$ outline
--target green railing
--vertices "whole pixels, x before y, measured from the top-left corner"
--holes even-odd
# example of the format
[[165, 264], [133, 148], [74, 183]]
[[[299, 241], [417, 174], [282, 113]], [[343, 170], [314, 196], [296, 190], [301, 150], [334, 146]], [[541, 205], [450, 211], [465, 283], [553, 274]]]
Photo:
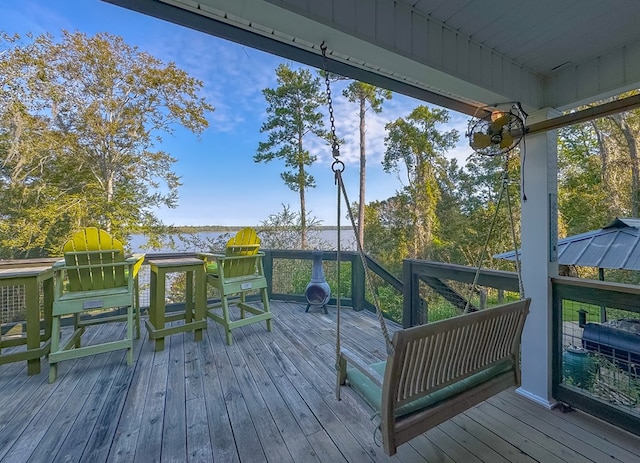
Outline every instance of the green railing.
[[640, 429], [640, 287], [630, 285], [565, 277], [552, 278], [553, 299], [553, 397], [625, 429], [638, 434]]
[[[376, 278], [375, 289], [367, 289], [365, 268], [359, 253], [351, 251], [343, 251], [340, 255], [340, 279], [338, 283], [338, 253], [334, 251], [324, 251], [322, 256], [324, 273], [331, 289], [332, 296], [329, 305], [337, 305], [337, 295], [340, 294], [340, 304], [359, 310], [366, 310], [375, 311], [375, 299], [370, 292], [376, 290], [383, 284], [393, 289], [401, 296], [403, 283], [374, 260], [368, 256], [363, 256], [372, 278]], [[269, 295], [273, 299], [306, 303], [304, 291], [311, 278], [312, 264], [312, 251], [295, 250], [265, 250], [264, 266], [268, 284]], [[401, 321], [387, 314], [388, 318]]]
[[[640, 429], [640, 297], [640, 287], [592, 280], [560, 277], [553, 279], [553, 398], [568, 403], [633, 432]], [[407, 258], [403, 263], [403, 275], [400, 280], [368, 256], [364, 257], [368, 273], [359, 254], [351, 251], [341, 253], [340, 279], [338, 283], [337, 251], [325, 251], [322, 256], [325, 276], [332, 290], [330, 305], [336, 305], [339, 292], [341, 305], [359, 310], [375, 311], [376, 299], [387, 317], [407, 327], [459, 314], [464, 310], [476, 310], [519, 298], [517, 274], [510, 272], [483, 269], [478, 273], [475, 290], [471, 290], [476, 274], [476, 268]], [[270, 299], [306, 303], [305, 290], [311, 278], [313, 251], [265, 249], [264, 265]], [[24, 287], [5, 287], [0, 304], [3, 316], [2, 333], [24, 322]], [[614, 328], [628, 325], [637, 331], [620, 334], [627, 342], [613, 347], [605, 340], [585, 345], [584, 329], [593, 330], [599, 326]], [[140, 271], [141, 306], [148, 306], [148, 265]], [[196, 254], [181, 253], [165, 254], [147, 254], [147, 258], [158, 257], [165, 258], [191, 256]], [[169, 300], [168, 310], [182, 310], [184, 300]], [[569, 346], [588, 347], [587, 352], [579, 354], [579, 363]], [[0, 268], [14, 268], [22, 262], [0, 262]], [[25, 267], [42, 262], [24, 261]]]
[[483, 269], [478, 273], [476, 287], [471, 290], [478, 269], [459, 265], [413, 259], [404, 259], [403, 264], [403, 312], [402, 323], [404, 327], [414, 326], [460, 314], [465, 310], [472, 311], [519, 298], [519, 288], [517, 274], [513, 272]]

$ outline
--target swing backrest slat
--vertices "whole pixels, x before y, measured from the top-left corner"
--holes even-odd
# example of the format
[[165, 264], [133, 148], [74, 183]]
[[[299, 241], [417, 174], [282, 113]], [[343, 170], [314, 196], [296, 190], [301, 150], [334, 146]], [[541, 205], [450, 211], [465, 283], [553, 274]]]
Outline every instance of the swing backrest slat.
[[[522, 332], [530, 304], [530, 299], [524, 299], [497, 307], [467, 314], [436, 322], [398, 331], [394, 334], [393, 341], [395, 353], [388, 357], [382, 387], [381, 410], [381, 426], [385, 448], [394, 451], [397, 446], [467, 409], [509, 387], [520, 385], [520, 344]], [[411, 412], [404, 415], [399, 411], [439, 391], [445, 392], [445, 388], [453, 388], [459, 392], [440, 403], [432, 403], [428, 408]], [[487, 372], [496, 372], [489, 374], [479, 384], [477, 378]], [[459, 388], [469, 380], [469, 387]]]
[[520, 384], [520, 341], [531, 299], [524, 299], [492, 308], [395, 332], [393, 338], [394, 352], [388, 356], [386, 361], [367, 365], [356, 355], [346, 349], [341, 349], [338, 364], [338, 384], [349, 383], [380, 415], [384, 451], [391, 456], [401, 444], [509, 387]]

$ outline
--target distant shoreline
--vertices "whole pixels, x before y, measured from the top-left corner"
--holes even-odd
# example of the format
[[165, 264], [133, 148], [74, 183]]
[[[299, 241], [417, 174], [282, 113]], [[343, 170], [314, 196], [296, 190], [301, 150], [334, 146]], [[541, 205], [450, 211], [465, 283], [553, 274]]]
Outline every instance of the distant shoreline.
[[[212, 232], [226, 232], [239, 230], [248, 226], [245, 225], [231, 226], [209, 225], [205, 225], [201, 226], [174, 226], [169, 228], [176, 233], [189, 233]], [[338, 226], [318, 226], [316, 227], [311, 227], [312, 230], [337, 230]], [[270, 227], [250, 226], [259, 232]], [[342, 226], [340, 230], [350, 230], [351, 226]]]

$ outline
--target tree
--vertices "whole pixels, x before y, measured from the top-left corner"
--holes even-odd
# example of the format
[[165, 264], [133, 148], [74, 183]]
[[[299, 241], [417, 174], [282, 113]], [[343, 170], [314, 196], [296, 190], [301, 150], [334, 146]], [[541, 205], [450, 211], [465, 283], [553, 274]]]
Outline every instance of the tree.
[[367, 104], [372, 111], [376, 113], [380, 113], [383, 100], [392, 98], [392, 92], [388, 90], [379, 88], [363, 82], [354, 81], [343, 91], [343, 95], [352, 103], [358, 103], [359, 107], [360, 168], [359, 173], [360, 181], [359, 181], [358, 224], [358, 240], [362, 249], [364, 247], [365, 210], [366, 160], [366, 118]]
[[[449, 261], [463, 265], [486, 266], [493, 254], [513, 250], [514, 246], [511, 230], [511, 221], [513, 220], [517, 237], [520, 231], [518, 216], [520, 212], [520, 165], [518, 156], [511, 153], [500, 156], [490, 157], [475, 154], [468, 159], [464, 169], [458, 169], [455, 162], [450, 165], [446, 188], [441, 188], [443, 199], [439, 202], [437, 214], [442, 228], [448, 232], [441, 234], [440, 246], [437, 251], [436, 260]], [[498, 203], [503, 185], [503, 175], [506, 167], [508, 180], [500, 205]], [[512, 264], [505, 261], [492, 262], [494, 267], [513, 269]], [[479, 264], [478, 260], [484, 250], [485, 259]], [[491, 224], [495, 219], [497, 224], [491, 232]], [[509, 214], [509, 202], [511, 206], [511, 218]]]
[[4, 40], [10, 45], [0, 57], [0, 140], [2, 201], [6, 206], [0, 229], [1, 243], [25, 255], [31, 248], [55, 253], [73, 229], [94, 224], [122, 238], [133, 232], [144, 232], [154, 239], [164, 232], [164, 226], [153, 211], [159, 206], [176, 207], [179, 178], [171, 169], [175, 160], [170, 154], [156, 148], [164, 134], [172, 134], [179, 125], [199, 135], [208, 125], [205, 114], [214, 108], [197, 95], [203, 84], [176, 67], [174, 63], [165, 64], [148, 54], [126, 44], [121, 37], [101, 32], [92, 37], [63, 31], [61, 42], [55, 43], [51, 36], [30, 37], [26, 46]]
[[402, 261], [409, 253], [409, 244], [407, 235], [412, 225], [407, 212], [407, 204], [408, 198], [402, 194], [381, 201], [374, 201], [368, 204], [365, 209], [365, 241], [368, 246], [367, 252], [390, 271], [398, 276], [402, 275]]
[[455, 146], [459, 136], [456, 129], [440, 133], [438, 126], [449, 122], [449, 115], [446, 110], [438, 109], [431, 110], [425, 106], [418, 106], [405, 118], [400, 118], [386, 125], [387, 135], [385, 139], [386, 150], [383, 162], [384, 171], [400, 173], [404, 168], [404, 177], [400, 178], [404, 185], [402, 193], [410, 199], [407, 203], [413, 228], [411, 235], [413, 241], [409, 257], [416, 258], [429, 258], [429, 247], [434, 239], [437, 228], [436, 208], [441, 195], [438, 183], [438, 178], [446, 175], [447, 163], [444, 153]]
[[326, 103], [326, 96], [321, 92], [320, 79], [312, 76], [308, 69], [293, 70], [285, 64], [280, 64], [276, 70], [278, 87], [274, 89], [266, 88], [262, 92], [267, 102], [267, 120], [261, 127], [261, 133], [268, 132], [267, 142], [260, 142], [254, 158], [254, 162], [269, 162], [275, 159], [283, 160], [288, 170], [280, 174], [285, 184], [293, 191], [298, 192], [300, 201], [301, 239], [302, 250], [307, 248], [307, 217], [305, 193], [307, 189], [315, 187], [315, 180], [306, 170], [317, 158], [304, 148], [304, 141], [310, 134], [325, 140], [329, 137], [324, 129], [323, 115], [317, 109]]
[[627, 165], [631, 175], [630, 194], [629, 193], [630, 205], [630, 213], [632, 217], [638, 217], [640, 210], [640, 162], [638, 158], [638, 129], [639, 119], [637, 111], [630, 111], [628, 112], [617, 113], [606, 117], [617, 129], [619, 133], [617, 138], [623, 139], [616, 141], [621, 150], [627, 153], [629, 157]]
[[596, 127], [598, 120], [591, 123], [578, 124], [560, 129], [558, 139], [558, 201], [560, 224], [567, 235], [574, 235], [601, 227], [617, 214], [615, 207], [616, 202], [606, 180], [606, 155], [602, 152], [607, 150], [600, 140], [600, 130]]
[[[276, 249], [301, 249], [302, 245], [301, 238], [303, 234], [301, 214], [292, 211], [289, 205], [282, 204], [282, 210], [278, 213], [269, 215], [268, 218], [260, 222], [259, 227], [259, 235], [261, 239], [261, 246], [265, 248]], [[318, 249], [330, 249], [332, 245], [322, 238], [316, 227], [321, 225], [317, 218], [309, 216], [305, 219], [306, 234], [309, 246]]]

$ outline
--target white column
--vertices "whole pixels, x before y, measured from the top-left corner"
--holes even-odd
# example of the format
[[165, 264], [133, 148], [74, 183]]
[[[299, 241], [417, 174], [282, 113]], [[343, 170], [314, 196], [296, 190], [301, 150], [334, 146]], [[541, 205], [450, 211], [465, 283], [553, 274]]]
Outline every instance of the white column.
[[[521, 222], [522, 275], [525, 295], [532, 298], [530, 310], [524, 329], [522, 341], [522, 383], [517, 392], [544, 406], [551, 408], [554, 404], [551, 394], [552, 360], [552, 295], [550, 278], [557, 275], [557, 260], [554, 255], [557, 239], [557, 131], [553, 130], [529, 136], [525, 140], [526, 145], [521, 143], [521, 152], [523, 156], [523, 194], [527, 197], [522, 202]], [[560, 115], [556, 110], [547, 108], [530, 115], [527, 120], [528, 125]]]

